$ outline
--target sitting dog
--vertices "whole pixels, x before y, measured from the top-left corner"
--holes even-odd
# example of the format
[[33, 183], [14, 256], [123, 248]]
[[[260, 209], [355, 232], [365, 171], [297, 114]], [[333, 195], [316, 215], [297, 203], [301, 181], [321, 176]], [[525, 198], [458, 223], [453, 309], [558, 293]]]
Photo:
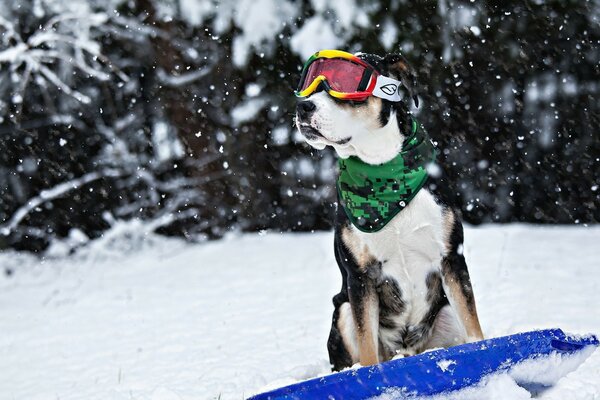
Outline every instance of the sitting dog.
[[409, 111], [411, 98], [418, 107], [415, 73], [402, 56], [394, 54], [383, 57], [360, 53], [355, 55], [337, 50], [324, 50], [311, 57], [305, 65], [296, 95], [302, 99], [297, 103], [296, 126], [309, 145], [319, 150], [331, 145], [339, 156], [338, 199], [334, 244], [335, 256], [342, 275], [342, 288], [333, 298], [334, 310], [328, 345], [330, 361], [335, 371], [360, 363], [365, 366], [388, 360], [398, 354], [413, 355], [431, 348], [446, 347], [483, 339], [468, 271], [463, 252], [463, 228], [457, 212], [440, 200], [425, 183], [434, 179], [428, 171], [440, 168], [434, 164], [435, 150], [423, 127], [418, 124]]

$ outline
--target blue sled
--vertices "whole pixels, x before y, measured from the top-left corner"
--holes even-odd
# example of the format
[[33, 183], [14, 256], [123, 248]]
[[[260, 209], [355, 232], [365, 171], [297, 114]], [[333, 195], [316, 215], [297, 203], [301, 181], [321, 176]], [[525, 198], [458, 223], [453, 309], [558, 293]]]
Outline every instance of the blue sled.
[[[508, 372], [519, 363], [530, 360], [539, 361], [553, 356], [560, 361], [570, 357], [590, 346], [599, 346], [599, 341], [595, 336], [579, 337], [568, 336], [561, 329], [550, 329], [523, 333], [456, 346], [448, 349], [437, 350], [372, 366], [349, 370], [305, 381], [254, 396], [248, 400], [319, 399], [367, 399], [381, 394], [391, 389], [399, 390], [403, 398], [415, 396], [432, 395], [461, 389], [476, 384], [491, 373]], [[534, 387], [548, 384], [542, 379], [538, 382], [528, 374], [521, 374], [527, 378], [514, 377], [519, 385]], [[580, 362], [590, 355], [591, 351], [584, 354]]]

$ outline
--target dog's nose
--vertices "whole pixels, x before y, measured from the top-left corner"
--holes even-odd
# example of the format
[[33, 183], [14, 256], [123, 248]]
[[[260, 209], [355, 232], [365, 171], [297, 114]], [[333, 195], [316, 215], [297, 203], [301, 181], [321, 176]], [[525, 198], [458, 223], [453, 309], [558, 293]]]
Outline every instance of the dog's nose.
[[303, 101], [302, 101], [297, 104], [297, 113], [299, 118], [303, 119], [305, 118], [312, 112], [316, 109], [316, 105], [311, 101], [307, 100]]

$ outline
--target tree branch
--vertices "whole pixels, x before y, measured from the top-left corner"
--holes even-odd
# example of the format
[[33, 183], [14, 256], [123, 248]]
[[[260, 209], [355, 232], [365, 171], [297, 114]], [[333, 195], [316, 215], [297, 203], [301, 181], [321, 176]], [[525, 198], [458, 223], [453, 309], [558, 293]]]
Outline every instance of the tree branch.
[[41, 191], [38, 195], [32, 198], [24, 205], [19, 208], [13, 215], [8, 222], [0, 226], [0, 235], [8, 236], [15, 227], [33, 210], [37, 207], [46, 202], [62, 196], [62, 195], [98, 179], [106, 177], [120, 177], [124, 172], [114, 169], [106, 169], [101, 171], [96, 171], [85, 174], [78, 178], [65, 182], [59, 184], [52, 188]]

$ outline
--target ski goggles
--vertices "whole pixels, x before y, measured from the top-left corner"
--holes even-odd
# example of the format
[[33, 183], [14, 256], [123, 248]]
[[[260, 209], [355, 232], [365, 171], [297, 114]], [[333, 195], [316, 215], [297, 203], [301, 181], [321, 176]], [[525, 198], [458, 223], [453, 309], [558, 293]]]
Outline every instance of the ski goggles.
[[298, 89], [294, 92], [297, 97], [307, 97], [316, 92], [322, 86], [330, 96], [343, 100], [365, 101], [370, 95], [396, 102], [400, 101], [402, 97], [399, 90], [401, 82], [378, 73], [372, 66], [353, 54], [338, 50], [323, 50], [316, 53], [308, 59], [303, 68]]

